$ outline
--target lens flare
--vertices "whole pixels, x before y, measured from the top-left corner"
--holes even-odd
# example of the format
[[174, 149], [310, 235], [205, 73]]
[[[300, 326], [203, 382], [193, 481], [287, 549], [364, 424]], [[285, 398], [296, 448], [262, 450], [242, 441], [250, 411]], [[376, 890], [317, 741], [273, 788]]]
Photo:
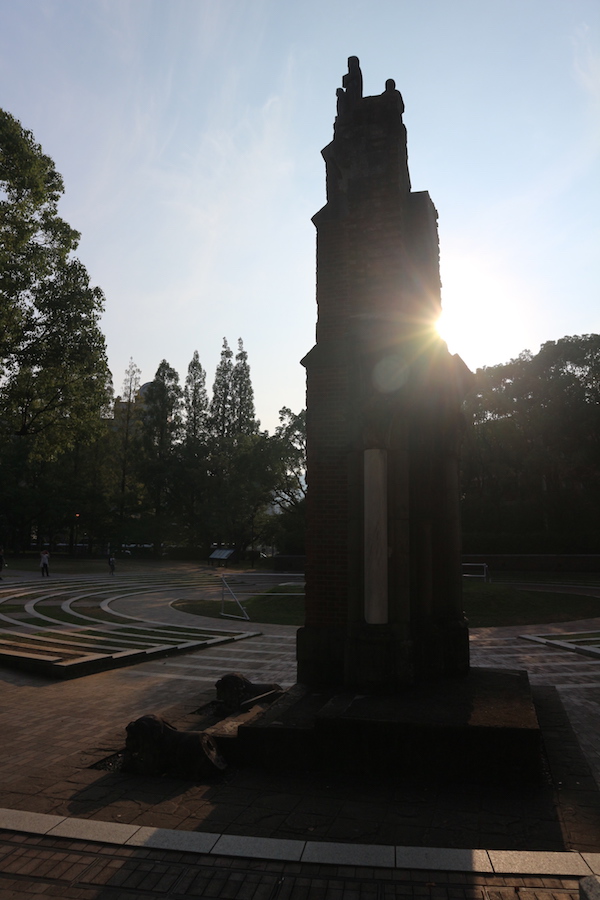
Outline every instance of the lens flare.
[[524, 349], [528, 338], [529, 328], [525, 289], [501, 271], [497, 260], [486, 260], [482, 257], [450, 256], [442, 262], [442, 313], [437, 324], [438, 332], [448, 345], [450, 352], [459, 354], [471, 369], [506, 362]]

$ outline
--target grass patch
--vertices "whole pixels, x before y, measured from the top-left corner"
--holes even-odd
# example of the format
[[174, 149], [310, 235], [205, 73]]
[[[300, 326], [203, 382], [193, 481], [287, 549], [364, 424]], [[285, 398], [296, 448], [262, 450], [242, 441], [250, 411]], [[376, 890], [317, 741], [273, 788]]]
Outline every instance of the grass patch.
[[[240, 603], [247, 612], [252, 622], [268, 624], [279, 624], [301, 626], [304, 622], [304, 584], [276, 584], [266, 592], [252, 596], [248, 598], [240, 597]], [[221, 618], [221, 600], [215, 601], [181, 599], [173, 602], [172, 607], [191, 614]], [[232, 616], [241, 616], [241, 612], [235, 601], [228, 599], [225, 602], [224, 612]]]
[[[172, 608], [194, 615], [215, 618], [221, 618], [220, 614], [221, 610], [221, 600], [211, 600], [179, 599], [171, 603]], [[234, 615], [240, 614], [239, 606], [233, 601], [226, 601], [225, 606], [225, 611]]]
[[[51, 621], [57, 625], [63, 624], [67, 625], [76, 626], [80, 628], [86, 624], [86, 621], [76, 617], [59, 607], [49, 610], [40, 609], [40, 613], [48, 617]], [[33, 621], [46, 623], [46, 618], [42, 619], [41, 615]], [[49, 623], [46, 627], [52, 627]]]
[[268, 594], [254, 596], [244, 603], [251, 620], [262, 623], [292, 625], [304, 625], [304, 596], [282, 598]]
[[600, 616], [600, 599], [583, 595], [538, 590], [532, 591], [515, 588], [505, 584], [476, 582], [469, 581], [464, 586], [463, 598], [465, 611], [471, 627], [492, 627], [496, 626], [546, 624], [555, 622], [572, 621]]
[[505, 571], [493, 571], [492, 576], [494, 583], [502, 582], [537, 584], [583, 585], [600, 587], [600, 572], [567, 572]]
[[[304, 622], [304, 596], [283, 598], [272, 595], [268, 592], [241, 601], [242, 605], [247, 611], [251, 622], [270, 624], [284, 624], [301, 626]], [[224, 619], [221, 615], [221, 601], [210, 601], [181, 599], [174, 602], [172, 606], [177, 609], [193, 615]], [[225, 604], [225, 613], [234, 616], [241, 616], [240, 609], [234, 601], [227, 600]]]

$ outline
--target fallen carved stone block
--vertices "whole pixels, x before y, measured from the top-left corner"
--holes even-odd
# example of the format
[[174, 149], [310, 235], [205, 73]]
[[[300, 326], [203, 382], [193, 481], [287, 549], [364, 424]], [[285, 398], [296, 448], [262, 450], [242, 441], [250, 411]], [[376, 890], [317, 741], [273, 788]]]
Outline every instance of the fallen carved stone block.
[[159, 776], [168, 773], [175, 776], [197, 780], [216, 773], [226, 768], [226, 763], [220, 754], [213, 738], [204, 732], [181, 732], [157, 715], [150, 714], [141, 717], [127, 725], [126, 756], [124, 770], [143, 775]]
[[253, 683], [240, 673], [229, 673], [216, 682], [217, 699], [226, 710], [236, 710], [249, 701], [272, 693], [274, 699], [282, 690], [279, 684], [271, 683]]

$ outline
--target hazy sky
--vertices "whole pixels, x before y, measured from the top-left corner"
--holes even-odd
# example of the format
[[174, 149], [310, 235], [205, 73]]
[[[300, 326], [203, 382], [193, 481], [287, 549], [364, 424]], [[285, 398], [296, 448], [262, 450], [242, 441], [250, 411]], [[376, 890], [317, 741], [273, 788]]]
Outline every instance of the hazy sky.
[[366, 95], [383, 92], [386, 78], [394, 78], [405, 102], [412, 189], [429, 191], [439, 213], [444, 315], [449, 346], [472, 367], [496, 364], [563, 335], [600, 332], [600, 0], [237, 0], [0, 0], [0, 105], [30, 129], [66, 180], [61, 215], [82, 234], [78, 255], [107, 297], [103, 326], [116, 392], [120, 390], [130, 356], [142, 368], [142, 381], [151, 380], [161, 359], [166, 358], [184, 380], [194, 350], [198, 350], [210, 388], [224, 335], [234, 348], [240, 335], [249, 354], [258, 416], [271, 431], [283, 404], [298, 410], [304, 405], [304, 370], [298, 363], [315, 342], [315, 233], [310, 217], [325, 204], [325, 168], [319, 152], [331, 140], [336, 98], [349, 54], [360, 56]]

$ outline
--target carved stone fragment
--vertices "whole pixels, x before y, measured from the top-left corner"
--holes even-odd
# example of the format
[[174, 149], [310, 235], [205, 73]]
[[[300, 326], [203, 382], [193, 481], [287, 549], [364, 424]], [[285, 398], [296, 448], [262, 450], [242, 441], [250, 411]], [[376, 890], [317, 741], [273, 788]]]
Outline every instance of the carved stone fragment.
[[126, 756], [124, 770], [147, 776], [159, 776], [168, 773], [179, 777], [197, 780], [209, 775], [213, 775], [226, 768], [226, 762], [220, 754], [214, 739], [204, 732], [181, 732], [159, 716], [152, 714], [140, 717], [126, 726]]
[[246, 702], [271, 693], [274, 698], [283, 689], [276, 683], [253, 683], [241, 673], [229, 673], [216, 682], [217, 700], [222, 703], [224, 708], [231, 711], [239, 709]]

